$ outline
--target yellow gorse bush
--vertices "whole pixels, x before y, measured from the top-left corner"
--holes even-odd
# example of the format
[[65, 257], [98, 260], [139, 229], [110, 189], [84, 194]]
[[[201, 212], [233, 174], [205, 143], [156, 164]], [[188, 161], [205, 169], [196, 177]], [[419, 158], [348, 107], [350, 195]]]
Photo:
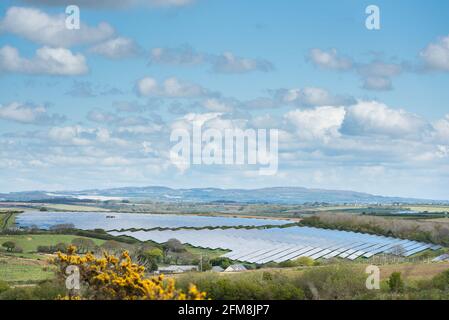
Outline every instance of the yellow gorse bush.
[[125, 300], [204, 300], [207, 295], [203, 292], [198, 291], [195, 285], [190, 285], [188, 292], [185, 293], [175, 287], [175, 280], [171, 278], [164, 280], [164, 275], [146, 278], [144, 267], [132, 262], [132, 259], [126, 251], [119, 257], [104, 252], [102, 258], [95, 257], [91, 252], [81, 256], [76, 253], [76, 247], [70, 246], [67, 251], [67, 254], [58, 252], [57, 257], [51, 261], [58, 267], [58, 276], [63, 279], [68, 266], [75, 266], [79, 268], [81, 290], [73, 291], [62, 299], [102, 299], [106, 300], [110, 299]]

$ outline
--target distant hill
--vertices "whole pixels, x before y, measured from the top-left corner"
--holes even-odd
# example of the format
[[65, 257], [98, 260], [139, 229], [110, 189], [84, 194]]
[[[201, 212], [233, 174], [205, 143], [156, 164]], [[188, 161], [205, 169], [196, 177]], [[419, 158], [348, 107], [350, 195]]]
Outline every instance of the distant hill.
[[393, 203], [449, 203], [445, 201], [382, 196], [359, 192], [338, 190], [312, 189], [297, 187], [278, 187], [254, 189], [230, 189], [208, 188], [177, 189], [155, 186], [150, 186], [148, 187], [129, 187], [106, 189], [101, 190], [97, 189], [89, 190], [66, 192], [47, 192], [43, 191], [21, 192], [4, 194], [0, 194], [0, 200], [5, 201], [31, 201], [65, 199], [107, 200], [112, 199], [146, 200], [170, 202], [229, 203], [260, 203], [283, 204], [326, 203], [334, 204], [351, 203], [359, 203], [363, 204], [376, 203], [384, 204]]

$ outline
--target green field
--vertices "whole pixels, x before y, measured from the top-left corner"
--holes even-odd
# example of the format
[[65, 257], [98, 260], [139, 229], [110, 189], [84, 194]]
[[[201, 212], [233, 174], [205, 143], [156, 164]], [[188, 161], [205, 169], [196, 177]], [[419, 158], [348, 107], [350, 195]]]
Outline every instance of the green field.
[[[10, 253], [3, 251], [0, 255], [0, 280], [13, 283], [34, 283], [38, 281], [48, 279], [53, 276], [53, 272], [50, 270], [47, 261], [49, 256], [42, 254], [36, 253], [38, 246], [44, 246], [55, 245], [59, 243], [63, 243], [70, 244], [73, 239], [82, 237], [71, 235], [56, 235], [50, 234], [40, 235], [30, 234], [28, 235], [6, 235], [0, 236], [0, 245], [7, 241], [13, 241], [23, 249], [23, 253]], [[96, 245], [104, 244], [104, 240], [96, 239], [92, 239]]]
[[13, 227], [15, 223], [15, 217], [16, 217], [18, 213], [12, 212], [0, 212], [0, 231], [6, 229]]
[[430, 213], [434, 213], [449, 212], [449, 206], [438, 206], [430, 205], [428, 206], [422, 205], [418, 206], [413, 206], [405, 207], [413, 211], [421, 212], [425, 212], [426, 211]]
[[[22, 248], [24, 253], [28, 253], [35, 252], [38, 246], [44, 246], [55, 245], [59, 243], [63, 243], [70, 244], [74, 238], [84, 238], [79, 236], [69, 235], [45, 234], [38, 235], [32, 234], [27, 235], [8, 235], [0, 236], [0, 245], [7, 241], [13, 241]], [[92, 239], [96, 245], [100, 245], [104, 243], [104, 240], [96, 239]]]
[[46, 264], [45, 260], [41, 261], [30, 259], [26, 259], [13, 257], [9, 256], [5, 257], [0, 256], [0, 280], [2, 280], [11, 283], [30, 283], [37, 282], [43, 280], [52, 278], [55, 274], [51, 271], [51, 267]]
[[214, 249], [209, 249], [194, 247], [187, 245], [185, 245], [187, 251], [188, 251], [193, 254], [197, 255], [201, 255], [209, 257], [211, 259], [216, 258], [228, 252], [229, 251], [218, 249], [212, 250]]

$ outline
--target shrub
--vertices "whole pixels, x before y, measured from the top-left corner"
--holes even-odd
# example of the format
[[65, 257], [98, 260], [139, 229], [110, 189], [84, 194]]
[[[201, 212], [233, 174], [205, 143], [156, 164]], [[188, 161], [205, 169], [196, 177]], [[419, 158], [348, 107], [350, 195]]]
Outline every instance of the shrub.
[[16, 243], [13, 241], [7, 241], [2, 244], [2, 246], [7, 249], [5, 250], [12, 252], [15, 247], [16, 247]]
[[231, 265], [232, 265], [232, 261], [229, 258], [225, 257], [218, 257], [210, 260], [210, 264], [213, 266], [219, 266], [225, 269]]
[[432, 286], [439, 289], [439, 290], [448, 291], [449, 289], [449, 270], [447, 270], [433, 277], [432, 282]]
[[403, 292], [404, 288], [404, 282], [402, 279], [401, 273], [399, 272], [393, 272], [390, 276], [387, 282], [390, 290], [391, 292], [398, 293]]
[[343, 264], [332, 265], [318, 268], [311, 268], [304, 272], [298, 281], [298, 286], [302, 288], [308, 299], [344, 300], [349, 299], [353, 299], [368, 293], [368, 291], [365, 285], [366, 276], [361, 269]]
[[23, 253], [23, 251], [22, 247], [21, 247], [17, 245], [11, 250], [11, 252], [16, 253]]
[[57, 274], [60, 281], [64, 281], [66, 274], [67, 266], [76, 266], [79, 270], [81, 290], [74, 291], [70, 292], [66, 299], [78, 298], [96, 300], [138, 300], [142, 299], [157, 300], [178, 300], [191, 299], [200, 300], [205, 298], [205, 292], [199, 292], [195, 285], [189, 285], [187, 293], [175, 288], [175, 281], [172, 277], [165, 282], [163, 276], [147, 278], [144, 277], [145, 268], [133, 262], [126, 251], [119, 257], [105, 253], [103, 258], [97, 258], [91, 253], [81, 256], [76, 254], [76, 247], [72, 246], [67, 249], [67, 254], [59, 253], [56, 258], [52, 261], [58, 268]]
[[246, 273], [230, 275], [218, 275], [214, 273], [192, 273], [183, 275], [177, 280], [181, 288], [187, 288], [189, 283], [192, 281], [198, 286], [199, 290], [206, 291], [211, 299], [220, 300], [299, 300], [304, 299], [304, 294], [300, 287], [295, 286], [290, 276], [279, 272], [257, 272], [253, 273]]
[[0, 294], [10, 289], [9, 285], [5, 281], [1, 281], [0, 279]]
[[35, 298], [33, 294], [33, 289], [28, 287], [15, 287], [17, 288], [12, 288], [8, 290], [7, 290], [0, 294], [0, 300], [35, 300]]

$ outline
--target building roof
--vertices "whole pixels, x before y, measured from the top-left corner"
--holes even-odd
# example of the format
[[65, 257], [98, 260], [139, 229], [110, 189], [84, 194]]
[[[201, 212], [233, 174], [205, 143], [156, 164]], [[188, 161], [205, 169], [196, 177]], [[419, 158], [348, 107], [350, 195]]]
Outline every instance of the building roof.
[[218, 266], [213, 266], [211, 270], [213, 272], [223, 272], [224, 270], [222, 267]]
[[449, 260], [449, 254], [443, 254], [437, 257], [432, 260], [434, 262], [446, 261]]
[[198, 270], [198, 266], [194, 265], [169, 265], [171, 266], [161, 267], [158, 270], [158, 271], [163, 272], [185, 272], [194, 270]]
[[241, 271], [245, 271], [247, 270], [246, 267], [241, 264], [234, 264], [230, 266], [223, 271], [228, 272]]

